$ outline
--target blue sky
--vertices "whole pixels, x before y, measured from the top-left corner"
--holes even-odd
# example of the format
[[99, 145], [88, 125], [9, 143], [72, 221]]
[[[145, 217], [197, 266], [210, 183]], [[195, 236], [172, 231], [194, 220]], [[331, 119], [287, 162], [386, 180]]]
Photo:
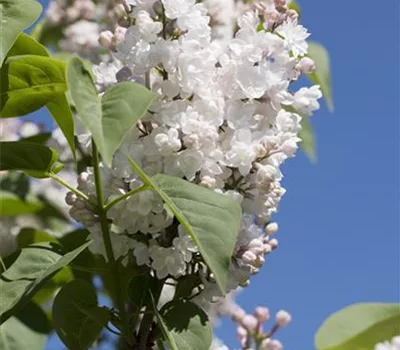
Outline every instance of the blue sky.
[[[329, 1], [299, 0], [303, 13], [303, 23], [313, 34], [311, 38], [324, 44], [331, 54], [335, 110], [332, 115], [323, 107], [312, 119], [318, 137], [318, 163], [312, 166], [302, 153], [284, 166], [284, 187], [288, 190], [281, 204], [281, 212], [275, 217], [280, 226], [277, 237], [280, 243], [279, 249], [270, 256], [264, 268], [237, 300], [250, 312], [256, 305], [267, 305], [273, 312], [283, 307], [293, 314], [293, 324], [276, 335], [288, 350], [302, 350], [313, 349], [313, 337], [321, 322], [332, 312], [355, 302], [399, 302], [399, 249], [399, 96], [400, 63], [399, 56], [399, 3], [395, 0], [389, 0], [382, 9], [379, 3], [358, 0], [348, 1]], [[216, 332], [232, 349], [237, 343], [233, 325], [227, 322]]]
[[[288, 191], [281, 204], [281, 212], [274, 218], [281, 225], [277, 237], [280, 243], [279, 249], [270, 256], [262, 272], [252, 280], [251, 285], [237, 299], [248, 312], [258, 305], [268, 306], [272, 312], [284, 308], [293, 314], [293, 323], [277, 335], [287, 350], [302, 350], [313, 349], [313, 337], [319, 325], [332, 312], [355, 302], [399, 302], [399, 158], [399, 81], [400, 77], [399, 62], [399, 3], [395, 0], [388, 0], [381, 9], [379, 2], [357, 1], [329, 1], [299, 0], [303, 13], [303, 23], [313, 33], [312, 39], [323, 43], [331, 54], [335, 112], [330, 114], [324, 106], [312, 119], [318, 137], [318, 163], [312, 166], [302, 153], [284, 166], [284, 186]], [[216, 332], [232, 349], [238, 347], [234, 326], [227, 320]], [[53, 350], [58, 347], [52, 342], [48, 348]]]

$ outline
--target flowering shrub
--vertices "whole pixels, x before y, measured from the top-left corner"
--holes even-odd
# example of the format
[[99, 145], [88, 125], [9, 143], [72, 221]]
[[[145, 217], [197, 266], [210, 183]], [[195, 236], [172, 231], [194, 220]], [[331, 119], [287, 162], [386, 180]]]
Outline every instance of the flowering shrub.
[[[1, 348], [40, 349], [52, 327], [69, 349], [85, 349], [112, 333], [118, 336], [119, 347], [126, 349], [227, 349], [212, 333], [212, 326], [220, 316], [229, 316], [236, 324], [241, 349], [282, 349], [282, 344], [274, 338], [278, 330], [291, 322], [291, 314], [280, 310], [268, 330], [263, 328], [270, 319], [268, 308], [258, 307], [249, 315], [233, 301], [235, 293], [250, 283], [251, 276], [257, 274], [267, 258], [279, 245], [275, 235], [279, 226], [271, 220], [283, 195], [281, 164], [295, 154], [300, 143], [311, 158], [315, 155], [309, 118], [319, 107], [319, 100], [324, 93], [328, 106], [332, 107], [327, 53], [319, 44], [308, 42], [309, 31], [300, 24], [298, 6], [285, 0], [245, 1], [145, 0], [95, 1], [89, 0], [58, 0], [50, 2], [44, 19], [36, 25], [30, 36], [22, 32], [40, 16], [41, 6], [33, 0], [1, 0], [1, 118], [1, 172], [1, 213], [0, 253], [2, 266], [0, 316]], [[45, 106], [59, 127], [50, 133], [34, 123], [12, 118], [33, 112]], [[304, 74], [314, 85], [295, 89], [294, 85]], [[110, 297], [113, 307], [98, 304], [97, 293]], [[51, 305], [52, 326], [44, 311]], [[102, 279], [102, 286], [95, 288], [94, 277]], [[36, 320], [30, 325], [25, 315]]]

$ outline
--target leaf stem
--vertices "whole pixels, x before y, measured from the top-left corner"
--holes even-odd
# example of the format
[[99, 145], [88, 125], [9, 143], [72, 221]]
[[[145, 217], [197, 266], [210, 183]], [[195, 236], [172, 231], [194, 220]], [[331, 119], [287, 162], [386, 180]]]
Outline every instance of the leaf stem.
[[64, 180], [55, 174], [50, 172], [49, 175], [49, 177], [61, 184], [61, 185], [65, 187], [87, 201], [89, 201], [89, 197], [85, 194], [79, 190], [75, 188], [69, 184]]
[[128, 342], [135, 342], [130, 331], [128, 315], [126, 311], [122, 292], [123, 290], [119, 275], [117, 263], [113, 251], [109, 228], [106, 210], [104, 208], [104, 197], [100, 170], [99, 165], [100, 161], [98, 151], [93, 139], [92, 142], [92, 150], [93, 156], [92, 156], [94, 172], [96, 190], [98, 205], [98, 211], [106, 253], [114, 281], [114, 287], [116, 298], [117, 307], [119, 308], [119, 313], [124, 333], [128, 339]]
[[121, 201], [131, 196], [141, 192], [149, 188], [149, 186], [148, 185], [144, 185], [140, 187], [139, 187], [128, 192], [120, 196], [115, 198], [107, 203], [104, 207], [104, 210], [107, 211], [109, 210], [115, 205]]

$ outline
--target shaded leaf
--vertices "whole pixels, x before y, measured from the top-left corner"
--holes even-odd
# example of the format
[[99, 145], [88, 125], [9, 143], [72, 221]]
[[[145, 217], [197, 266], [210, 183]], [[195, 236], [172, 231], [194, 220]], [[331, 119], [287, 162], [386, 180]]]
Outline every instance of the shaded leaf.
[[332, 94], [330, 63], [329, 53], [324, 46], [318, 43], [314, 42], [309, 42], [308, 55], [315, 62], [316, 66], [316, 70], [312, 73], [308, 74], [308, 78], [314, 83], [320, 85], [320, 86], [328, 107], [330, 111], [334, 111], [334, 104]]
[[21, 139], [20, 140], [20, 141], [33, 142], [41, 144], [44, 144], [51, 138], [52, 134], [53, 133], [47, 132], [45, 133], [41, 133], [31, 136]]
[[151, 296], [150, 291], [155, 292], [155, 289], [158, 289], [158, 280], [154, 277], [148, 273], [143, 274], [135, 276], [131, 278], [128, 284], [127, 292], [130, 300], [133, 302], [134, 306], [138, 309], [145, 305], [151, 305]]
[[189, 301], [178, 300], [169, 302], [161, 309], [159, 314], [156, 314], [164, 335], [172, 349], [183, 350], [209, 350], [212, 340], [212, 327], [205, 312], [197, 305]]
[[1, 35], [0, 56], [0, 65], [2, 64], [9, 50], [12, 46], [20, 33], [34, 23], [37, 19], [42, 11], [42, 7], [39, 2], [28, 0], [0, 0], [0, 31]]
[[349, 306], [335, 313], [328, 318], [319, 329], [315, 338], [315, 345], [318, 350], [352, 350], [356, 349], [369, 350], [373, 350], [376, 344], [390, 339], [400, 333], [400, 304], [370, 303], [362, 303]]
[[91, 134], [107, 166], [111, 166], [112, 159], [113, 155], [129, 132], [139, 119], [146, 111], [154, 97], [153, 93], [141, 85], [131, 82], [126, 82], [120, 83], [107, 90], [100, 100], [90, 72], [81, 59], [74, 57], [69, 62], [67, 74], [69, 89], [79, 117], [83, 124]]
[[1, 292], [0, 305], [0, 324], [5, 322], [8, 319], [31, 299], [40, 288], [46, 283], [59, 271], [65, 266], [75, 259], [82, 251], [86, 249], [91, 242], [88, 242], [74, 250], [62, 256], [59, 249], [53, 244], [49, 244], [43, 243], [23, 248], [14, 263], [4, 272], [0, 275], [0, 288]]
[[42, 178], [48, 177], [50, 172], [55, 172], [61, 170], [59, 167], [60, 163], [57, 163], [58, 154], [53, 149], [34, 142], [20, 141], [14, 141], [12, 142], [0, 142], [0, 170], [21, 170], [33, 177]]
[[0, 191], [0, 216], [15, 216], [28, 214], [36, 212], [43, 208], [43, 203], [37, 200], [23, 200], [15, 194], [11, 192], [5, 191]]
[[225, 293], [226, 285], [228, 277], [228, 271], [237, 237], [241, 226], [241, 209], [238, 202], [226, 196], [176, 177], [160, 174], [150, 178], [140, 169], [132, 159], [129, 159], [131, 165], [140, 178], [154, 190], [162, 199], [196, 244], [203, 258], [213, 273], [220, 290]]
[[22, 228], [18, 234], [17, 237], [18, 247], [20, 248], [24, 248], [30, 245], [37, 243], [44, 242], [48, 242], [59, 243], [57, 239], [52, 235], [44, 231], [38, 229], [30, 228]]
[[97, 338], [110, 319], [110, 312], [105, 308], [99, 307], [97, 303], [97, 295], [95, 290], [91, 284], [83, 280], [74, 280], [63, 287], [57, 295], [53, 304], [53, 319], [55, 329], [60, 338], [70, 349], [79, 350], [87, 349]]

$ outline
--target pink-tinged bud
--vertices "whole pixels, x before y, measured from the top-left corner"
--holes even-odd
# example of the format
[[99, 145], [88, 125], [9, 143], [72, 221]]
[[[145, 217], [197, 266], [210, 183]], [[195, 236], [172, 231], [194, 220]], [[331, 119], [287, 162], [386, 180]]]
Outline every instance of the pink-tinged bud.
[[123, 5], [122, 4], [118, 4], [118, 5], [114, 7], [113, 12], [114, 10], [114, 14], [117, 19], [119, 19], [126, 15], [127, 14], [125, 9]]
[[112, 43], [115, 47], [116, 46], [124, 40], [125, 36], [125, 34], [127, 30], [126, 28], [121, 26], [117, 26], [115, 29], [113, 38], [112, 39]]
[[255, 312], [254, 310], [254, 315], [260, 323], [263, 323], [269, 320], [270, 316], [269, 309], [264, 307], [256, 307]]
[[257, 257], [252, 251], [248, 250], [247, 252], [246, 250], [242, 256], [242, 261], [246, 264], [252, 264], [257, 258]]
[[292, 317], [287, 311], [281, 310], [276, 314], [276, 322], [279, 327], [284, 327], [288, 325], [291, 321]]
[[278, 230], [278, 224], [274, 222], [270, 223], [266, 226], [266, 227], [265, 231], [267, 235], [271, 235], [275, 234]]
[[291, 9], [289, 9], [286, 13], [287, 16], [293, 20], [297, 20], [299, 16], [299, 15], [295, 10]]
[[87, 187], [88, 180], [89, 176], [89, 173], [85, 172], [82, 172], [79, 176], [77, 181], [78, 183], [78, 187], [81, 189], [86, 189]]
[[274, 250], [278, 248], [278, 240], [276, 239], [272, 239], [268, 242], [272, 249], [273, 250]]
[[277, 340], [273, 340], [269, 338], [267, 338], [262, 341], [260, 348], [260, 350], [282, 350], [283, 348], [282, 344]]
[[245, 315], [242, 320], [241, 323], [242, 327], [243, 327], [249, 331], [252, 332], [256, 331], [256, 330], [258, 326], [258, 320], [252, 315]]
[[248, 333], [246, 329], [241, 326], [238, 326], [237, 329], [237, 334], [239, 339], [241, 339], [246, 338]]
[[268, 244], [264, 244], [263, 247], [263, 253], [266, 254], [270, 253], [272, 250], [271, 246]]
[[75, 203], [77, 199], [77, 195], [76, 194], [72, 192], [68, 192], [66, 195], [65, 200], [66, 204], [67, 204], [71, 206], [75, 204], [73, 203]]
[[112, 32], [107, 30], [108, 31], [105, 31], [101, 32], [98, 40], [101, 46], [108, 50], [109, 50], [112, 48], [112, 44], [113, 34]]
[[311, 58], [307, 57], [303, 57], [299, 62], [297, 65], [297, 68], [303, 73], [307, 74], [312, 73], [315, 69], [316, 68], [315, 63]]
[[243, 318], [246, 314], [244, 310], [240, 308], [236, 309], [232, 315], [232, 320], [237, 323], [241, 323], [241, 322]]

